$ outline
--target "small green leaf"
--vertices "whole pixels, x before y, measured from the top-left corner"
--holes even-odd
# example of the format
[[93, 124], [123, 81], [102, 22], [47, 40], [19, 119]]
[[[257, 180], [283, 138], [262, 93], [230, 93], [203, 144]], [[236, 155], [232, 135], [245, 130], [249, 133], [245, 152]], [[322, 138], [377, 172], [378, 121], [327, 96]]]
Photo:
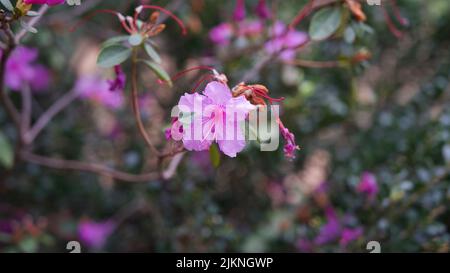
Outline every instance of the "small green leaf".
[[116, 36], [109, 39], [104, 42], [103, 41], [102, 48], [108, 47], [112, 45], [120, 44], [128, 40], [130, 36], [128, 35], [122, 35], [120, 36]]
[[349, 26], [345, 29], [344, 36], [344, 40], [349, 44], [355, 43], [354, 42], [356, 37], [356, 33], [352, 27], [350, 26]]
[[31, 17], [35, 17], [39, 15], [39, 13], [35, 11], [29, 10], [31, 11], [28, 11], [26, 15]]
[[4, 167], [8, 169], [12, 167], [13, 165], [14, 160], [14, 156], [13, 149], [9, 141], [6, 137], [5, 135], [0, 132], [0, 164], [4, 166]]
[[144, 46], [146, 52], [151, 59], [155, 62], [160, 64], [161, 63], [161, 59], [159, 55], [151, 45], [147, 43], [145, 43]]
[[130, 45], [134, 46], [138, 46], [138, 45], [142, 44], [143, 40], [143, 37], [139, 34], [134, 34], [129, 36], [128, 41], [130, 44]]
[[37, 29], [29, 25], [25, 22], [24, 21], [20, 21], [21, 26], [27, 31], [31, 33], [35, 34], [39, 31]]
[[4, 6], [10, 11], [13, 11], [14, 10], [14, 6], [12, 4], [9, 0], [0, 0], [0, 3]]
[[160, 65], [154, 62], [146, 60], [142, 60], [157, 76], [160, 79], [164, 81], [170, 85], [171, 86], [172, 86], [172, 82], [169, 75], [168, 74]]
[[214, 168], [218, 168], [220, 165], [221, 159], [219, 150], [216, 144], [212, 144], [214, 145], [211, 145], [209, 151], [211, 164], [212, 164]]
[[100, 53], [97, 60], [97, 63], [100, 67], [105, 68], [109, 68], [120, 64], [127, 60], [131, 55], [131, 49], [127, 47], [120, 45], [115, 44], [115, 45], [108, 46], [103, 48]]
[[340, 25], [342, 14], [340, 7], [328, 7], [322, 9], [315, 14], [311, 20], [311, 23], [309, 29], [309, 34], [312, 40], [323, 40], [328, 38], [335, 33], [338, 29]]

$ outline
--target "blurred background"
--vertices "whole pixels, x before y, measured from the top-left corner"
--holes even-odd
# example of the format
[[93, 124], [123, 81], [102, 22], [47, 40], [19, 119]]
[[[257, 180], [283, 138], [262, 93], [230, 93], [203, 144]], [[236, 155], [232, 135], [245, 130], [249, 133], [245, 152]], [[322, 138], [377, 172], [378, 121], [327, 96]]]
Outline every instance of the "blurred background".
[[[14, 127], [1, 107], [0, 112], [0, 252], [66, 252], [67, 241], [80, 241], [83, 252], [365, 252], [368, 241], [379, 241], [382, 252], [448, 252], [450, 239], [450, 87], [449, 83], [450, 71], [450, 1], [397, 0], [398, 15], [394, 5], [387, 6], [388, 18], [380, 7], [361, 4], [367, 19], [363, 24], [346, 12], [345, 25], [330, 39], [309, 43], [285, 58], [271, 58], [264, 41], [276, 21], [288, 25], [308, 1], [264, 1], [271, 14], [265, 17], [258, 0], [245, 0], [245, 18], [236, 18], [237, 1], [188, 0], [155, 0], [150, 3], [165, 7], [181, 18], [188, 28], [188, 35], [182, 36], [177, 25], [171, 20], [166, 20], [167, 28], [153, 40], [170, 75], [192, 66], [209, 65], [226, 74], [232, 87], [242, 81], [267, 85], [272, 97], [286, 97], [281, 105], [283, 122], [294, 134], [301, 149], [294, 160], [285, 159], [282, 148], [275, 152], [260, 152], [258, 144], [252, 143], [236, 158], [205, 152], [187, 152], [171, 179], [151, 179], [147, 182], [135, 183], [116, 181], [109, 177], [90, 173], [55, 170], [27, 162], [12, 163], [10, 159], [17, 137]], [[55, 101], [75, 89], [86, 88], [98, 94], [75, 98], [40, 134], [33, 145], [34, 153], [59, 158], [100, 163], [136, 174], [153, 169], [158, 163], [138, 133], [129, 103], [129, 82], [123, 91], [102, 95], [104, 81], [113, 77], [114, 71], [97, 68], [96, 59], [102, 42], [123, 32], [117, 19], [107, 14], [98, 14], [71, 31], [85, 16], [98, 9], [113, 9], [129, 15], [141, 1], [112, 1], [82, 0], [82, 6], [53, 6], [36, 27], [39, 33], [26, 35], [22, 43], [36, 69], [43, 71], [33, 83], [33, 114], [38, 117]], [[192, 72], [175, 82], [173, 88], [163, 85], [146, 69], [140, 69], [140, 102], [146, 127], [158, 147], [166, 146], [164, 131], [170, 124], [170, 110], [184, 93], [194, 88], [202, 73]], [[14, 92], [14, 70], [10, 70], [10, 97], [20, 106], [20, 92]], [[296, 27], [296, 31], [307, 33], [311, 21], [309, 16]], [[130, 68], [125, 64], [122, 69], [129, 76]]]

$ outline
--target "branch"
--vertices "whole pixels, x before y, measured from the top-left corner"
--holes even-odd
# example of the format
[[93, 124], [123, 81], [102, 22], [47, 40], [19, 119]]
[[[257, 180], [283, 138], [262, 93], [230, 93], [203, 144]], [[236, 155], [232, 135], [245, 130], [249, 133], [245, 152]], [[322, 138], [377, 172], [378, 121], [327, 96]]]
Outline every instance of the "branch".
[[22, 97], [22, 107], [21, 122], [20, 135], [21, 135], [23, 139], [21, 140], [25, 142], [25, 135], [26, 133], [29, 129], [31, 123], [32, 107], [32, 97], [31, 90], [29, 85], [25, 85], [23, 89], [22, 87], [21, 93]]
[[26, 29], [29, 29], [35, 26], [39, 21], [44, 14], [45, 14], [49, 7], [45, 4], [46, 5], [42, 5], [40, 9], [38, 11], [38, 15], [34, 17], [28, 22], [27, 27], [28, 28], [23, 28], [16, 36], [15, 39], [15, 43], [18, 44], [19, 44], [21, 40], [28, 32], [28, 30]]
[[122, 181], [127, 182], [148, 182], [158, 178], [159, 174], [155, 172], [151, 172], [146, 174], [138, 175], [134, 175], [126, 172], [118, 171], [102, 165], [93, 163], [87, 163], [71, 160], [66, 160], [53, 158], [42, 156], [27, 152], [21, 152], [21, 159], [30, 163], [46, 167], [60, 170], [73, 171], [78, 171], [96, 174], [105, 176]]
[[41, 116], [34, 125], [25, 136], [26, 143], [32, 143], [34, 140], [47, 125], [55, 116], [69, 105], [73, 101], [79, 96], [78, 92], [74, 89], [66, 94], [60, 98], [44, 113]]
[[159, 157], [160, 153], [154, 146], [150, 137], [146, 131], [144, 124], [143, 124], [140, 112], [138, 97], [137, 74], [137, 51], [133, 50], [132, 64], [131, 77], [132, 90], [131, 91], [131, 96], [133, 112], [139, 131], [141, 135], [144, 139], [146, 143], [149, 147], [151, 151]]
[[4, 24], [2, 30], [6, 36], [7, 42], [7, 47], [2, 52], [0, 59], [0, 101], [9, 116], [15, 124], [17, 128], [20, 128], [20, 115], [17, 109], [7, 94], [6, 95], [5, 84], [6, 64], [9, 57], [11, 53], [15, 46], [14, 36], [8, 24]]
[[294, 60], [292, 61], [284, 61], [285, 64], [293, 65], [298, 66], [312, 68], [331, 68], [344, 66], [338, 61], [321, 61], [301, 60]]

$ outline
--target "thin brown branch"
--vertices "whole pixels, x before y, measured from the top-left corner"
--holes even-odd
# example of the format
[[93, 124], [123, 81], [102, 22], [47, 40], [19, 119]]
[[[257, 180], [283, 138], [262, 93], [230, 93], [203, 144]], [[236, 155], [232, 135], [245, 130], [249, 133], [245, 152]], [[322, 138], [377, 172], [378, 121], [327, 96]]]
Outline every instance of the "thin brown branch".
[[[34, 17], [28, 22], [27, 27], [27, 28], [31, 28], [35, 26], [46, 12], [48, 9], [49, 8], [48, 5], [42, 5], [40, 9], [38, 11], [38, 15]], [[25, 28], [23, 28], [15, 37], [15, 43], [18, 44], [19, 44], [21, 40], [28, 32], [29, 31]]]
[[312, 68], [332, 68], [344, 66], [338, 61], [322, 61], [302, 60], [293, 60], [291, 61], [284, 61], [285, 64], [293, 65], [298, 66]]
[[153, 144], [152, 140], [146, 131], [145, 127], [142, 121], [139, 104], [138, 95], [137, 72], [137, 51], [133, 50], [132, 64], [131, 75], [131, 83], [132, 85], [131, 96], [133, 112], [139, 131], [141, 135], [152, 152], [159, 157], [160, 153]]
[[[20, 132], [21, 136], [25, 136], [26, 133], [29, 129], [31, 123], [32, 107], [32, 97], [31, 90], [29, 85], [25, 85], [23, 89], [22, 87], [21, 93], [22, 97], [22, 108], [21, 121], [21, 125]], [[21, 140], [24, 141], [24, 139]]]
[[25, 136], [26, 143], [32, 143], [35, 139], [54, 117], [64, 109], [79, 96], [78, 92], [76, 90], [72, 90], [60, 98], [45, 112], [41, 116], [34, 125]]
[[78, 171], [96, 174], [112, 178], [118, 180], [126, 182], [149, 182], [158, 178], [159, 174], [155, 172], [151, 172], [146, 174], [136, 175], [120, 171], [118, 171], [102, 165], [94, 163], [87, 163], [78, 161], [70, 160], [66, 160], [54, 158], [46, 157], [23, 151], [20, 155], [22, 160], [27, 162], [46, 167], [66, 171]]
[[19, 130], [20, 127], [20, 116], [19, 112], [11, 100], [6, 92], [5, 87], [6, 65], [8, 59], [11, 53], [15, 46], [14, 36], [8, 24], [4, 24], [2, 30], [6, 36], [7, 42], [7, 48], [2, 51], [0, 58], [0, 102], [5, 109], [7, 113], [14, 123]]

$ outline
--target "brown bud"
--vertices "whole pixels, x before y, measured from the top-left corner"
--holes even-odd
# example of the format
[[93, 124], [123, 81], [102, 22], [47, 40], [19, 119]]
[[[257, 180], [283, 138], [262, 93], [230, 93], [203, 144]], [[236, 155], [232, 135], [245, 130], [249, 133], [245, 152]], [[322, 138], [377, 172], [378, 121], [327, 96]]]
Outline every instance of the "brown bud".
[[162, 32], [166, 27], [166, 25], [165, 24], [162, 24], [155, 26], [151, 32], [150, 33], [151, 36], [155, 36]]
[[156, 11], [152, 13], [150, 17], [149, 22], [151, 24], [156, 24], [157, 21], [159, 17], [160, 13]]

